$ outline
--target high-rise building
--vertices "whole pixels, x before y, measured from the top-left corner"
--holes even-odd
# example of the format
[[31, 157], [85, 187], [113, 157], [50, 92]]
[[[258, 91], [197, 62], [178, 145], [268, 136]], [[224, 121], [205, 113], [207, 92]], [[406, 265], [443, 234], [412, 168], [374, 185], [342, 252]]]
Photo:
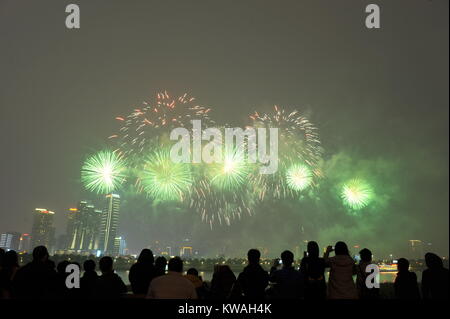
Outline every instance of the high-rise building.
[[[80, 236], [81, 228], [81, 213], [78, 208], [69, 208], [68, 213], [67, 227], [66, 231], [67, 237], [67, 250], [78, 250], [78, 244]], [[82, 206], [85, 202], [80, 200], [78, 207]]]
[[118, 194], [107, 194], [106, 197], [106, 203], [102, 213], [100, 225], [100, 229], [99, 248], [104, 254], [109, 255], [113, 255], [117, 254], [116, 246], [115, 241], [117, 234], [119, 219], [120, 197]]
[[54, 236], [55, 230], [53, 226], [54, 218], [54, 212], [48, 210], [43, 208], [36, 208], [34, 212], [33, 220], [32, 233], [32, 248], [43, 245], [47, 247], [50, 252], [53, 248], [52, 246], [54, 242]]
[[423, 252], [424, 247], [422, 241], [420, 240], [409, 240], [410, 248], [410, 254], [411, 254], [410, 258], [418, 260], [419, 259], [423, 259], [424, 257], [424, 250]]
[[180, 255], [181, 257], [190, 258], [193, 256], [193, 248], [190, 246], [182, 246], [180, 250]]
[[99, 238], [100, 236], [99, 231], [101, 223], [102, 211], [98, 209], [91, 205], [88, 205], [85, 228], [84, 231], [85, 231], [83, 249], [91, 251], [99, 249]]
[[27, 233], [23, 233], [20, 238], [19, 251], [24, 252], [31, 252], [32, 248], [32, 246], [31, 235]]
[[113, 255], [118, 256], [122, 256], [126, 254], [127, 246], [126, 248], [126, 243], [125, 239], [121, 236], [115, 238], [115, 242], [114, 251]]
[[20, 240], [21, 234], [17, 232], [5, 232], [7, 233], [2, 233], [0, 236], [0, 248], [17, 251], [19, 250]]
[[96, 210], [94, 206], [85, 201], [79, 201], [77, 208], [69, 208], [68, 212], [67, 233], [68, 241], [66, 249], [80, 252], [92, 252], [98, 249], [99, 241], [99, 231], [102, 212], [101, 210]]

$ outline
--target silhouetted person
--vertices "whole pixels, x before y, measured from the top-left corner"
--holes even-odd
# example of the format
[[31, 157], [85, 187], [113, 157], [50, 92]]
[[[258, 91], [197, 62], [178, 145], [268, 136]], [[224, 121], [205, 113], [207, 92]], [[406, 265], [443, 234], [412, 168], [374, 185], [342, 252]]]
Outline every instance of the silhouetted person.
[[325, 262], [324, 258], [319, 257], [319, 248], [318, 244], [314, 241], [309, 241], [307, 247], [307, 252], [305, 252], [304, 257], [301, 262], [300, 270], [304, 277], [305, 283], [305, 299], [325, 299], [326, 297], [325, 267]]
[[372, 252], [368, 249], [364, 247], [359, 253], [361, 259], [358, 265], [356, 265], [356, 276], [357, 274], [356, 284], [358, 292], [359, 299], [377, 299], [379, 296], [379, 288], [368, 288], [366, 282], [367, 277], [372, 272], [366, 272], [366, 267], [372, 263]]
[[424, 299], [448, 299], [449, 295], [449, 270], [444, 267], [443, 262], [441, 258], [435, 254], [431, 253], [427, 253], [425, 256], [425, 261], [428, 268], [422, 272], [422, 280], [421, 284], [422, 290], [422, 294]]
[[110, 256], [105, 256], [100, 259], [99, 263], [99, 267], [102, 273], [103, 274], [99, 277], [93, 290], [93, 297], [103, 299], [117, 299], [127, 292], [127, 289], [121, 278], [115, 273], [113, 267], [113, 260]]
[[0, 299], [10, 299], [12, 296], [12, 284], [14, 277], [16, 273], [19, 268], [18, 260], [18, 256], [16, 252], [11, 250], [6, 252], [3, 258], [3, 262], [2, 266], [0, 270]]
[[197, 299], [196, 290], [193, 283], [182, 275], [183, 267], [183, 261], [178, 257], [174, 257], [169, 260], [168, 267], [168, 271], [167, 275], [160, 276], [155, 278], [151, 281], [147, 296], [147, 298], [156, 299]]
[[93, 290], [99, 277], [95, 269], [96, 268], [96, 264], [94, 260], [89, 259], [89, 260], [84, 261], [83, 265], [84, 273], [80, 280], [80, 288], [82, 292], [83, 297], [88, 298], [92, 297]]
[[129, 279], [133, 293], [139, 295], [145, 295], [148, 291], [151, 280], [157, 276], [157, 272], [154, 265], [154, 257], [152, 251], [148, 249], [143, 249], [140, 254], [136, 263], [130, 268], [129, 275]]
[[199, 275], [198, 271], [194, 268], [189, 268], [185, 276], [186, 279], [190, 280], [193, 284], [196, 290], [198, 298], [200, 299], [204, 299], [207, 293], [206, 288], [202, 279]]
[[419, 288], [418, 289], [417, 277], [415, 273], [409, 271], [409, 261], [404, 258], [400, 258], [397, 265], [398, 271], [394, 284], [395, 295], [397, 299], [420, 299]]
[[167, 264], [167, 260], [165, 257], [161, 256], [160, 256], [156, 258], [155, 263], [155, 268], [156, 274], [155, 272], [155, 277], [163, 275], [165, 275], [166, 271]]
[[281, 258], [283, 266], [282, 269], [276, 270], [273, 271], [270, 276], [270, 281], [275, 284], [274, 290], [276, 298], [289, 299], [299, 299], [304, 297], [304, 280], [302, 274], [293, 267], [294, 258], [294, 254], [290, 251], [286, 250], [281, 254]]
[[231, 296], [232, 289], [236, 282], [236, 277], [235, 275], [228, 265], [214, 265], [214, 271], [213, 276], [211, 282], [211, 298], [216, 299], [226, 299], [235, 296]]
[[18, 270], [13, 280], [13, 293], [15, 298], [24, 299], [42, 299], [55, 298], [57, 289], [57, 276], [54, 267], [54, 263], [49, 260], [49, 255], [46, 247], [42, 246], [37, 246], [33, 251], [33, 261], [27, 264]]
[[241, 290], [244, 297], [254, 299], [261, 299], [265, 298], [265, 290], [268, 284], [269, 280], [269, 276], [267, 272], [261, 267], [260, 263], [260, 252], [256, 249], [250, 249], [247, 254], [248, 258], [248, 265], [244, 269], [238, 276], [237, 283]]
[[347, 246], [344, 242], [337, 242], [334, 249], [335, 253], [335, 257], [329, 257], [330, 252], [333, 251], [332, 246], [328, 246], [324, 256], [326, 266], [330, 268], [330, 272], [328, 286], [328, 299], [357, 299], [358, 297], [356, 286], [353, 280], [353, 276], [355, 273], [355, 263], [353, 259], [350, 255]]

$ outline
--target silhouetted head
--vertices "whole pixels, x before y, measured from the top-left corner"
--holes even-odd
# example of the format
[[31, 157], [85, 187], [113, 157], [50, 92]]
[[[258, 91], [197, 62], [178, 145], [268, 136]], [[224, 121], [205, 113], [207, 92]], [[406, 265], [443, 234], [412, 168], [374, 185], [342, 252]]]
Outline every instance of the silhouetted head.
[[361, 261], [366, 262], [371, 262], [372, 258], [372, 253], [369, 249], [365, 248], [359, 252], [360, 258], [361, 256]]
[[193, 268], [190, 268], [189, 270], [188, 268], [187, 275], [193, 275], [198, 277], [198, 273], [197, 269]]
[[167, 264], [167, 260], [164, 256], [160, 256], [156, 258], [155, 263], [155, 267], [159, 269], [165, 270]]
[[314, 241], [309, 241], [307, 245], [307, 246], [308, 257], [314, 258], [318, 258], [319, 256], [319, 245]]
[[247, 257], [248, 255], [248, 260], [249, 264], [257, 264], [259, 263], [261, 254], [260, 254], [259, 250], [255, 249], [250, 249], [248, 252]]
[[140, 254], [137, 261], [138, 263], [151, 264], [153, 265], [154, 261], [154, 259], [153, 252], [149, 249], [143, 249]]
[[287, 250], [281, 253], [281, 258], [283, 265], [287, 267], [291, 266], [294, 260], [294, 255], [291, 251]]
[[91, 271], [95, 271], [96, 265], [95, 261], [91, 259], [84, 261], [83, 266], [83, 268], [85, 272]]
[[444, 267], [443, 264], [443, 260], [437, 255], [433, 253], [426, 253], [425, 256], [425, 260], [426, 264], [429, 269], [439, 269]]
[[64, 261], [59, 262], [57, 266], [57, 272], [61, 274], [65, 274], [66, 272], [66, 268], [70, 263], [70, 262], [66, 260], [62, 260]]
[[33, 254], [32, 252], [34, 262], [45, 262], [48, 260], [49, 254], [47, 248], [44, 246], [38, 246], [33, 249]]
[[409, 270], [409, 262], [408, 260], [404, 258], [400, 258], [398, 261], [397, 266], [399, 272], [404, 272]]
[[170, 271], [177, 272], [181, 273], [183, 270], [183, 262], [180, 257], [174, 257], [169, 260], [168, 266], [168, 270]]
[[340, 241], [335, 244], [335, 255], [349, 255], [349, 251], [347, 246], [345, 242]]
[[99, 262], [99, 267], [102, 273], [106, 273], [114, 271], [113, 270], [113, 260], [112, 258], [108, 256], [105, 256], [101, 258]]
[[54, 261], [49, 259], [47, 259], [46, 263], [45, 261], [46, 265], [48, 265], [51, 269], [55, 269], [56, 265]]
[[10, 250], [4, 254], [3, 265], [3, 267], [7, 268], [18, 267], [18, 257], [17, 253], [13, 250]]
[[218, 265], [217, 273], [215, 274], [216, 276], [216, 278], [220, 278], [222, 280], [227, 280], [234, 277], [234, 281], [236, 279], [234, 274], [230, 267], [227, 265]]

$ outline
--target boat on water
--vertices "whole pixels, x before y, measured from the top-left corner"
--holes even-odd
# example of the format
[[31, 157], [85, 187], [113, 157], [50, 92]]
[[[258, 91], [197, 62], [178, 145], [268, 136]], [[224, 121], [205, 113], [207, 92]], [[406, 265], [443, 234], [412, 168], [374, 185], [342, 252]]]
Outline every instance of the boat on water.
[[380, 272], [398, 272], [397, 265], [396, 263], [388, 263], [390, 264], [383, 263], [378, 265], [379, 267]]

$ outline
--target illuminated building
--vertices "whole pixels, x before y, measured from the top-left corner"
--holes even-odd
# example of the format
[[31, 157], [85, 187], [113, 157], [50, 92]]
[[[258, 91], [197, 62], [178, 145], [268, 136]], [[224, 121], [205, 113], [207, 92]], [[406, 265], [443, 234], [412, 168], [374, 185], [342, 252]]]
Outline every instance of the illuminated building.
[[31, 249], [41, 245], [46, 246], [49, 251], [53, 250], [54, 232], [55, 230], [53, 226], [54, 220], [54, 212], [48, 210], [43, 208], [36, 208], [34, 212], [32, 229], [31, 236]]
[[185, 257], [189, 258], [192, 257], [193, 253], [193, 250], [191, 246], [183, 246], [180, 251], [180, 255], [181, 257]]
[[24, 252], [30, 252], [32, 249], [31, 235], [27, 233], [23, 233], [20, 238], [19, 251]]
[[21, 234], [17, 232], [5, 232], [7, 233], [2, 233], [0, 236], [0, 248], [11, 250], [18, 251], [19, 249]]
[[166, 250], [161, 252], [161, 255], [166, 255], [170, 257], [170, 256], [174, 256], [172, 254], [172, 247], [168, 246], [167, 248], [166, 246]]
[[102, 210], [97, 209], [93, 208], [95, 209], [90, 210], [89, 217], [89, 223], [87, 235], [87, 242], [86, 240], [88, 250], [98, 250], [99, 248], [99, 244], [100, 236], [99, 231], [101, 223], [102, 215]]
[[423, 259], [424, 257], [423, 244], [421, 240], [409, 240], [410, 246], [410, 251], [412, 260], [413, 259]]
[[121, 236], [115, 238], [114, 251], [113, 255], [117, 256], [121, 256], [125, 255], [126, 249], [126, 243], [125, 239]]
[[96, 210], [94, 206], [89, 204], [85, 201], [80, 201], [77, 208], [69, 208], [68, 212], [67, 233], [68, 241], [66, 249], [81, 252], [93, 251], [98, 249], [99, 241], [99, 230], [102, 212], [101, 210]]
[[117, 234], [119, 219], [120, 196], [116, 194], [107, 194], [106, 197], [106, 203], [102, 213], [99, 232], [100, 236], [99, 241], [99, 249], [106, 255], [114, 255], [116, 252], [115, 245], [115, 241]]
[[[78, 208], [69, 208], [68, 212], [67, 231], [66, 230], [67, 236], [67, 250], [78, 250], [78, 244], [80, 235], [81, 223], [81, 214]], [[78, 207], [80, 208], [87, 203], [83, 201], [80, 201]]]

